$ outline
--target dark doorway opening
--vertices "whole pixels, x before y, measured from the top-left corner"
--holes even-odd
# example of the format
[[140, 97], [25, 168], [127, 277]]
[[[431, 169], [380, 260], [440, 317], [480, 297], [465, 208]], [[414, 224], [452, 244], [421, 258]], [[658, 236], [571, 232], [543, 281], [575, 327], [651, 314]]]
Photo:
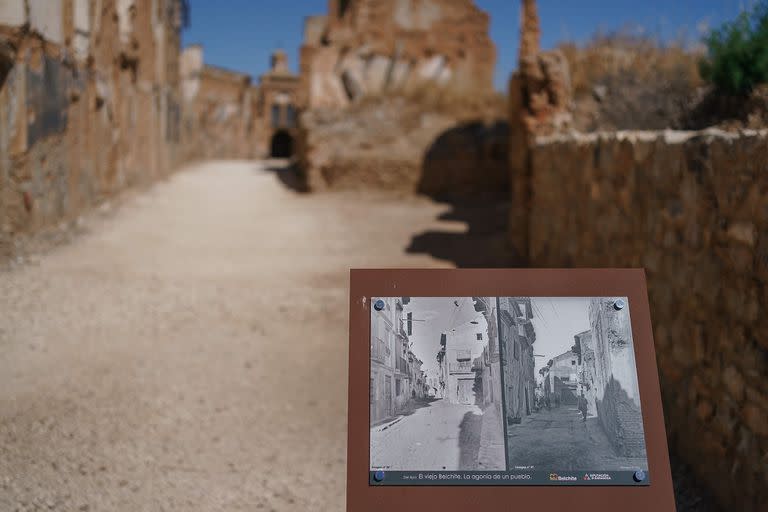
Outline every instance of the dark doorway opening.
[[293, 138], [286, 130], [278, 130], [273, 136], [271, 142], [271, 150], [270, 155], [274, 158], [288, 158], [292, 156], [293, 150]]

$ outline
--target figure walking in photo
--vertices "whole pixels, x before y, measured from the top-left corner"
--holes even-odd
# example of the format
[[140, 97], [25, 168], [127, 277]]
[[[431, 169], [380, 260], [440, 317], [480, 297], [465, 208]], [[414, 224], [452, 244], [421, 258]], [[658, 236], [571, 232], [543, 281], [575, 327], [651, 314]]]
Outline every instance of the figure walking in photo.
[[579, 398], [579, 407], [578, 405], [579, 410], [582, 414], [583, 421], [586, 422], [587, 416], [587, 401], [584, 395], [584, 394], [583, 390]]

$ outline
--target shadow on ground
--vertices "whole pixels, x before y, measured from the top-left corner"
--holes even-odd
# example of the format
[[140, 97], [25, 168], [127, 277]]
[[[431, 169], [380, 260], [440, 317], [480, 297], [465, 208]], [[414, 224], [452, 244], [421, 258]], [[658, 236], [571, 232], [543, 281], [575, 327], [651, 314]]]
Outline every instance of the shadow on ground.
[[460, 452], [460, 456], [458, 468], [463, 469], [476, 469], [481, 443], [482, 415], [471, 412], [467, 412], [464, 416], [459, 427], [460, 431], [458, 440]]
[[264, 170], [274, 173], [278, 180], [287, 188], [296, 192], [303, 193], [309, 192], [304, 182], [301, 178], [299, 169], [297, 163], [291, 160], [273, 159], [265, 162]]
[[516, 266], [519, 259], [509, 248], [506, 239], [509, 202], [496, 200], [483, 203], [463, 201], [445, 203], [450, 205], [450, 209], [436, 218], [442, 221], [462, 222], [466, 224], [466, 231], [458, 231], [454, 229], [431, 230], [414, 235], [406, 249], [407, 253], [427, 254], [437, 258], [450, 261], [460, 268], [498, 268]]

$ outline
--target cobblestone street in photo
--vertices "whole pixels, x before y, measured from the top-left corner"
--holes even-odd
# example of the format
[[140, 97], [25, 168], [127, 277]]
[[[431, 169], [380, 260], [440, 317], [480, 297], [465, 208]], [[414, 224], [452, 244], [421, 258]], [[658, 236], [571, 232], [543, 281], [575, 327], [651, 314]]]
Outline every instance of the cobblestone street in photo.
[[548, 411], [544, 409], [523, 419], [521, 424], [508, 426], [509, 454], [510, 468], [533, 465], [537, 468], [558, 471], [576, 470], [609, 471], [632, 469], [636, 467], [645, 467], [645, 459], [622, 457], [616, 455], [608, 439], [602, 430], [595, 417], [590, 417], [583, 423], [581, 413], [573, 406], [562, 406]]

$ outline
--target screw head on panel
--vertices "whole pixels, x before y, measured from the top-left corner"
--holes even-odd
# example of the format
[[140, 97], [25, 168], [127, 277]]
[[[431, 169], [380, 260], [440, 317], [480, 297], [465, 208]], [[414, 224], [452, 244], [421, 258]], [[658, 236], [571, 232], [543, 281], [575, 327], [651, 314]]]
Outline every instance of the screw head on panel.
[[624, 300], [622, 299], [618, 299], [614, 302], [613, 306], [615, 310], [621, 310], [625, 308], [626, 304]]
[[382, 482], [385, 478], [385, 472], [381, 470], [379, 470], [375, 472], [373, 477], [376, 482]]
[[633, 479], [637, 482], [641, 482], [645, 480], [646, 476], [645, 471], [641, 470], [636, 470], [633, 475]]
[[378, 311], [380, 311], [384, 309], [385, 305], [384, 301], [380, 299], [379, 299], [375, 301], [374, 305], [374, 309]]

